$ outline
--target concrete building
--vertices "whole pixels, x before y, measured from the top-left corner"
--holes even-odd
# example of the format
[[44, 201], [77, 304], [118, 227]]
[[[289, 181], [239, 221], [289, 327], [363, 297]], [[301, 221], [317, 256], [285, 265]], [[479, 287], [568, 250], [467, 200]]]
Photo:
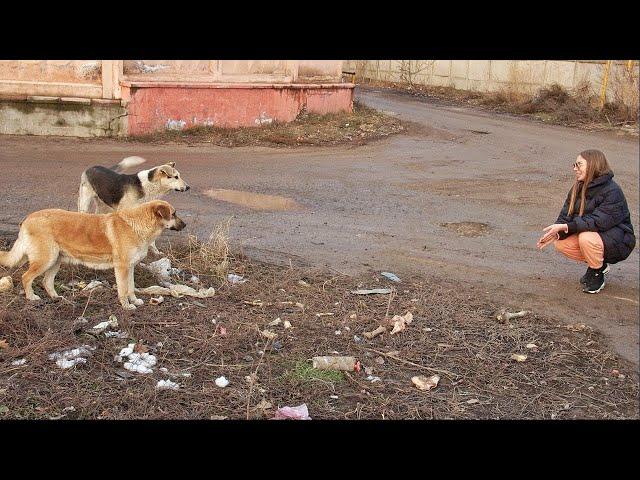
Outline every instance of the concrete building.
[[271, 123], [293, 121], [302, 110], [321, 114], [352, 110], [354, 84], [342, 82], [342, 60], [127, 60], [0, 60], [0, 133], [13, 134], [87, 136], [110, 136], [139, 135], [165, 129], [184, 129], [200, 125], [227, 127], [258, 126]]

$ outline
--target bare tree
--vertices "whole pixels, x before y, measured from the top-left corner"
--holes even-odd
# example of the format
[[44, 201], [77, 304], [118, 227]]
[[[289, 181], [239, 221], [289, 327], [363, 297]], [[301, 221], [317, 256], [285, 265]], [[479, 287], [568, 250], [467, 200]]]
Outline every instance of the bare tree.
[[417, 76], [424, 71], [431, 68], [435, 62], [432, 60], [401, 60], [399, 67], [400, 78], [402, 82], [408, 83], [412, 88], [415, 84], [414, 83]]

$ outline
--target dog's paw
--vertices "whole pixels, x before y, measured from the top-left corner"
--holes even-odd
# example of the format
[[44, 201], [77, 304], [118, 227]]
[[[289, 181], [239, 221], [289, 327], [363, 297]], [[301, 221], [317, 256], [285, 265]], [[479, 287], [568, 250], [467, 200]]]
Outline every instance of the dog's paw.
[[128, 305], [123, 305], [123, 309], [131, 311], [136, 309], [136, 306], [132, 304], [126, 304]]
[[138, 306], [142, 305], [144, 304], [144, 300], [136, 298], [136, 299], [133, 300], [133, 303]]
[[41, 300], [41, 297], [37, 295], [33, 294], [32, 296], [27, 296], [27, 299], [33, 301], [37, 301]]

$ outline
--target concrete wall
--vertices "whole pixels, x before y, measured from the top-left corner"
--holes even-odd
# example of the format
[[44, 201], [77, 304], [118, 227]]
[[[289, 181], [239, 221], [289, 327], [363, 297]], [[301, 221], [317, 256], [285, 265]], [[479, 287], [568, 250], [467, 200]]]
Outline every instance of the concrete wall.
[[47, 60], [0, 60], [0, 133], [83, 136], [141, 134], [176, 126], [188, 127], [197, 125], [238, 126], [260, 125], [269, 120], [292, 121], [303, 107], [311, 112], [326, 113], [352, 110], [353, 85], [342, 83], [342, 60]]
[[94, 99], [53, 99], [49, 97], [40, 98], [36, 97], [29, 100], [0, 100], [0, 134], [54, 135], [83, 137], [102, 136], [121, 136], [127, 134], [126, 110], [117, 102]]
[[[487, 92], [505, 90], [511, 90], [523, 93], [534, 93], [542, 87], [556, 83], [571, 91], [586, 85], [592, 94], [599, 95], [604, 75], [605, 61], [506, 60], [346, 60], [343, 69], [356, 71], [356, 81], [376, 80], [400, 83], [403, 71], [412, 73], [416, 84], [453, 87], [459, 89]], [[628, 61], [613, 61], [607, 86], [607, 99], [610, 100], [617, 96], [626, 97], [633, 97], [633, 92], [621, 93], [627, 72]], [[635, 87], [637, 90], [638, 61], [634, 61], [632, 71], [635, 78]]]

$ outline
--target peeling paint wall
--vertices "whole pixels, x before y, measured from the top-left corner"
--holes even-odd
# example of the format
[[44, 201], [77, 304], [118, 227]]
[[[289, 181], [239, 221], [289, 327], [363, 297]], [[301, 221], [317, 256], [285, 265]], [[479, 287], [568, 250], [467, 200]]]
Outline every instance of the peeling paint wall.
[[0, 60], [0, 80], [34, 81], [49, 82], [84, 83], [100, 84], [102, 80], [101, 77], [101, 60]]

